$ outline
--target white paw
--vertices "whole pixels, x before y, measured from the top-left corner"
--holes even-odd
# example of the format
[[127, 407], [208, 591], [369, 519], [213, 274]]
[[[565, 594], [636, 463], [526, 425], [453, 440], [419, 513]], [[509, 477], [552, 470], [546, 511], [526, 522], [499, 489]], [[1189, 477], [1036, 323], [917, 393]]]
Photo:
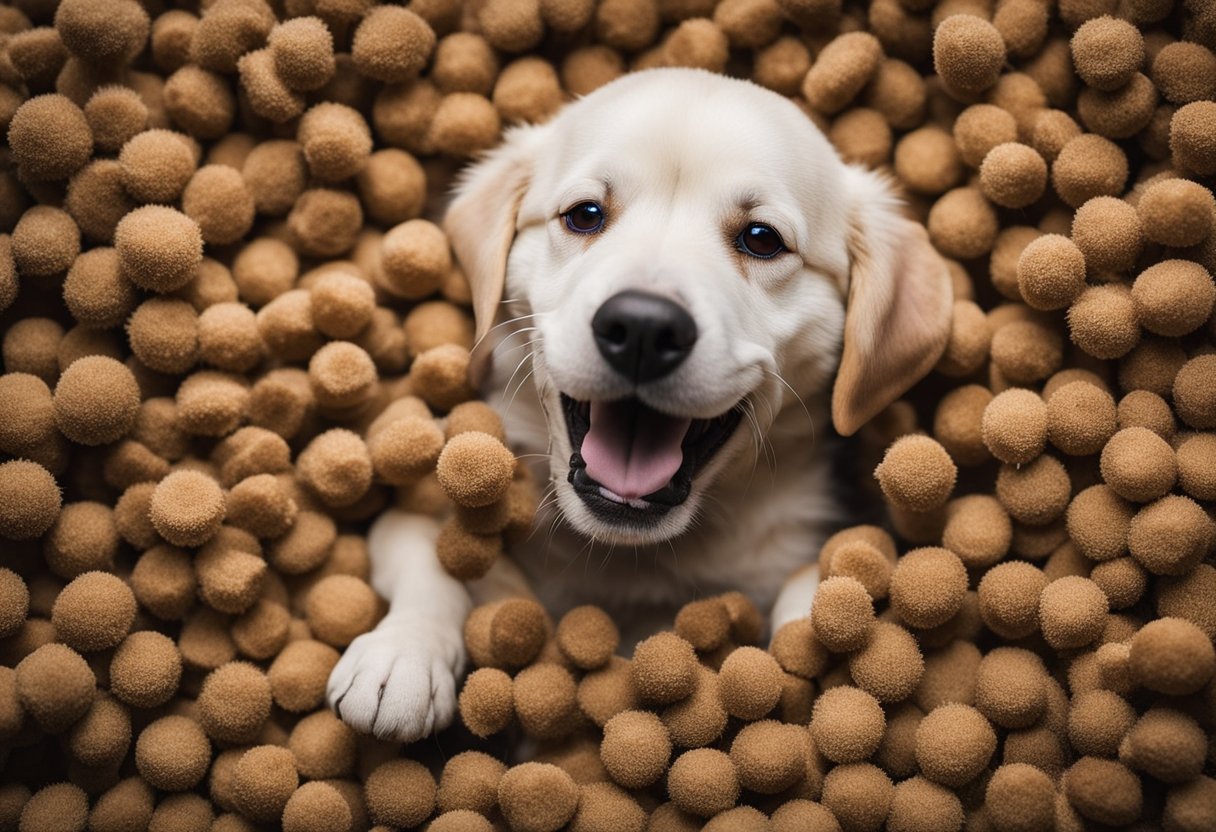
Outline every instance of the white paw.
[[463, 671], [465, 656], [461, 631], [420, 617], [395, 615], [384, 619], [376, 629], [357, 638], [350, 644], [330, 675], [327, 690], [328, 702], [340, 718], [357, 731], [388, 740], [413, 742], [449, 725], [456, 711], [457, 697], [457, 678]]

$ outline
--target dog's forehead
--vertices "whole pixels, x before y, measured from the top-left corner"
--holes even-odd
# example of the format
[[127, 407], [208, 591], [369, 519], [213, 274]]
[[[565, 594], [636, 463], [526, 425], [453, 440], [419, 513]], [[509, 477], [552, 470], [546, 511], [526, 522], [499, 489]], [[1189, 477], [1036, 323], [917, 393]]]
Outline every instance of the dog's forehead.
[[749, 82], [693, 70], [661, 69], [635, 73], [608, 85], [567, 107], [553, 123], [553, 142], [536, 175], [550, 192], [566, 181], [610, 179], [653, 185], [664, 177], [673, 178], [692, 172], [707, 186], [731, 187], [742, 181], [761, 188], [766, 184], [795, 194], [834, 192], [840, 165], [834, 150], [824, 136], [793, 103], [779, 95]]

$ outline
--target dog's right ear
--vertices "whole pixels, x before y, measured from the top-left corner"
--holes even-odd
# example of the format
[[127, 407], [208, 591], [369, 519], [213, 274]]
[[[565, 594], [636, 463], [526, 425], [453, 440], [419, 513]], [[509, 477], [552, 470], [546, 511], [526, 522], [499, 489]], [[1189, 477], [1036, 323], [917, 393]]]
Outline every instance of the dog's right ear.
[[456, 186], [454, 198], [445, 215], [443, 226], [470, 286], [475, 319], [475, 346], [470, 368], [472, 382], [477, 385], [488, 369], [491, 349], [482, 343], [496, 321], [502, 300], [509, 252], [517, 230], [516, 223], [521, 201], [531, 179], [542, 126], [524, 126], [507, 131], [502, 144], [464, 170]]

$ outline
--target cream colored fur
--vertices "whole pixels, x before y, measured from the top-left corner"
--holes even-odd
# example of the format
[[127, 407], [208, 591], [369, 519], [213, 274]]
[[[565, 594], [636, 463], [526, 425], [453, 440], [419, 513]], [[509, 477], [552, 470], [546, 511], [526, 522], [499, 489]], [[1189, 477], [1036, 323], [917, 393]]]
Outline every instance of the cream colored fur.
[[[377, 629], [352, 643], [330, 677], [329, 699], [342, 718], [357, 728], [388, 738], [413, 741], [451, 722], [464, 661], [461, 625], [473, 603], [534, 592], [555, 617], [578, 604], [598, 603], [618, 618], [630, 639], [669, 625], [679, 605], [700, 596], [739, 588], [772, 614], [772, 628], [808, 612], [818, 577], [811, 565], [827, 531], [843, 519], [835, 501], [825, 445], [828, 413], [841, 433], [850, 434], [932, 368], [944, 347], [950, 320], [949, 278], [921, 228], [903, 217], [884, 180], [844, 162], [795, 104], [752, 84], [697, 71], [670, 69], [632, 74], [567, 107], [546, 125], [515, 129], [464, 177], [444, 222], [472, 287], [480, 341], [476, 356], [485, 394], [503, 415], [513, 446], [549, 487], [533, 536], [481, 580], [465, 586], [443, 573], [434, 554], [435, 520], [389, 511], [374, 524], [370, 537], [374, 587], [390, 601], [390, 612]], [[593, 516], [566, 481], [571, 449], [558, 391], [580, 400], [609, 400], [631, 395], [671, 415], [712, 419], [744, 401], [748, 416], [694, 482], [689, 498], [654, 526], [616, 524]], [[592, 339], [589, 320], [603, 301], [623, 289], [639, 289], [673, 298], [692, 313], [700, 335], [692, 354], [672, 374], [634, 388], [605, 364]], [[735, 250], [731, 240], [753, 220], [776, 227], [790, 252], [762, 261]], [[604, 231], [591, 237], [572, 234], [559, 215], [581, 200], [598, 200], [609, 218]]]

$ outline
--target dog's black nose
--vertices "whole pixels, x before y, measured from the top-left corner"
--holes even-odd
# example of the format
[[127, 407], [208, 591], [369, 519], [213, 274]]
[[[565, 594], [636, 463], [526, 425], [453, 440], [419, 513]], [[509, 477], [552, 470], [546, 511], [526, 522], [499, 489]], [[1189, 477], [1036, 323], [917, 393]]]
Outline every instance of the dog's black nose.
[[617, 372], [638, 384], [661, 378], [674, 370], [690, 354], [697, 339], [696, 322], [684, 307], [663, 296], [635, 290], [625, 290], [611, 297], [602, 304], [593, 317], [591, 326], [599, 352]]

